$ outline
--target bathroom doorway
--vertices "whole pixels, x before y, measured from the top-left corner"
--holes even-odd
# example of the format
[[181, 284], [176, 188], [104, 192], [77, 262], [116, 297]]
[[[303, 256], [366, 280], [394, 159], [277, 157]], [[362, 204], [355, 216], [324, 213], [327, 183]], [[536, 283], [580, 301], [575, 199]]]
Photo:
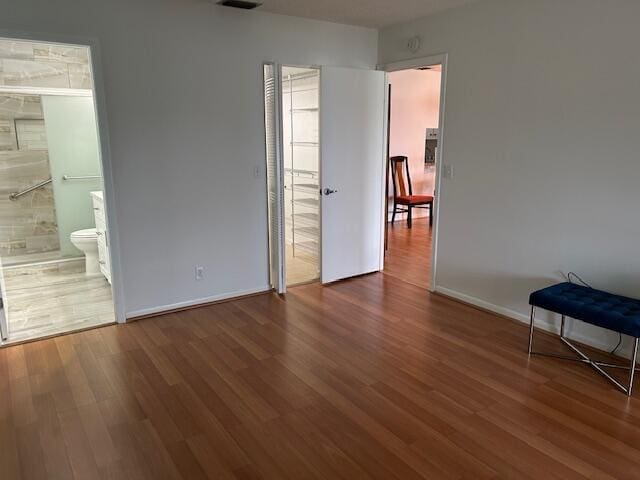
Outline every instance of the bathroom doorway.
[[20, 342], [116, 322], [111, 284], [111, 270], [100, 144], [97, 123], [92, 67], [89, 47], [83, 46], [0, 38], [0, 186], [0, 274], [5, 321], [2, 336], [5, 343]]

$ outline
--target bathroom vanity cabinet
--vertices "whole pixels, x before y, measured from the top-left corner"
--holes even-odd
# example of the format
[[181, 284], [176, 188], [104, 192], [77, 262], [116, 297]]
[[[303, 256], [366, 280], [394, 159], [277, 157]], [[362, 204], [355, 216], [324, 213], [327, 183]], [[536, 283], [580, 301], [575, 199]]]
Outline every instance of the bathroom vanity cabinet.
[[98, 246], [98, 254], [100, 269], [102, 273], [111, 285], [110, 257], [106, 225], [106, 219], [103, 192], [101, 191], [90, 192], [92, 200], [95, 219], [96, 230]]

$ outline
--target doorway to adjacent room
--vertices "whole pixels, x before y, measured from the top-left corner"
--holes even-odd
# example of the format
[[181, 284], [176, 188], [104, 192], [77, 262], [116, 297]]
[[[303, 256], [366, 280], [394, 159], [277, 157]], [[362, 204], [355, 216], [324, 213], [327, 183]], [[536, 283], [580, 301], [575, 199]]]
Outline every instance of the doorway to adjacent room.
[[102, 155], [99, 136], [90, 46], [6, 38], [0, 38], [0, 191], [0, 277], [1, 295], [0, 329], [3, 343], [15, 343], [116, 322], [111, 282], [111, 267], [104, 188]]
[[432, 265], [433, 254], [432, 243], [436, 211], [439, 152], [441, 140], [441, 108], [443, 63], [435, 63], [415, 68], [405, 68], [388, 73], [389, 92], [388, 131], [388, 150], [384, 273], [399, 279], [427, 289], [433, 289], [433, 273]]

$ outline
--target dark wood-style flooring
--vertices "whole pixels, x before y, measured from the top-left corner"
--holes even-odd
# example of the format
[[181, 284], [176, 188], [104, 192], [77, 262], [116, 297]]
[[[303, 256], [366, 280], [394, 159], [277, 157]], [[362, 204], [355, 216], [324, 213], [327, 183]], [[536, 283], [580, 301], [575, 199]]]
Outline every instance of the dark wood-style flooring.
[[[624, 396], [583, 365], [561, 363], [543, 358], [528, 359], [525, 350], [527, 327], [430, 293], [423, 287], [385, 273], [358, 278], [324, 287], [314, 284], [291, 288], [285, 299], [269, 294], [41, 341], [0, 349], [0, 480], [33, 479], [353, 479], [633, 479], [640, 478], [640, 400]], [[556, 348], [553, 338], [540, 336], [540, 347]]]
[[429, 290], [431, 281], [432, 245], [432, 229], [428, 224], [428, 218], [421, 217], [414, 220], [411, 230], [407, 227], [406, 220], [398, 220], [393, 224], [389, 224], [388, 242], [384, 265], [384, 273], [403, 281]]

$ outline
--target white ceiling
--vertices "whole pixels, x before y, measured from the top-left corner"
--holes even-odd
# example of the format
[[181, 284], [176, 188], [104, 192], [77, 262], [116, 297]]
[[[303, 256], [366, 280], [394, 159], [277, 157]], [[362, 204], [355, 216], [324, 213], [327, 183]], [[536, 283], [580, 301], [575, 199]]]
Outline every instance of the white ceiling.
[[255, 0], [264, 2], [257, 10], [287, 15], [317, 19], [346, 24], [376, 28], [380, 28], [408, 21], [429, 15], [439, 11], [469, 3], [476, 0]]

